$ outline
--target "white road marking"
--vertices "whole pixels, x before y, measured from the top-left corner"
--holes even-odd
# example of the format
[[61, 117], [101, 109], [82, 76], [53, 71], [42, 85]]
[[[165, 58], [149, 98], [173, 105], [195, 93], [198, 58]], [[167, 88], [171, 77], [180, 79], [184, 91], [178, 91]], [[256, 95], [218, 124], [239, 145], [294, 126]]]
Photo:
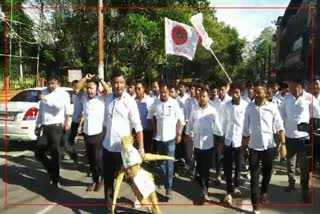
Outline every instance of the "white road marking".
[[[26, 150], [27, 151], [12, 152], [7, 152], [7, 156], [10, 157], [18, 157], [20, 156], [32, 154], [32, 151]], [[0, 151], [0, 156], [5, 156], [5, 152], [4, 151]]]
[[52, 203], [54, 204], [48, 206], [41, 210], [36, 213], [37, 214], [44, 214], [48, 212], [55, 207], [56, 203]]

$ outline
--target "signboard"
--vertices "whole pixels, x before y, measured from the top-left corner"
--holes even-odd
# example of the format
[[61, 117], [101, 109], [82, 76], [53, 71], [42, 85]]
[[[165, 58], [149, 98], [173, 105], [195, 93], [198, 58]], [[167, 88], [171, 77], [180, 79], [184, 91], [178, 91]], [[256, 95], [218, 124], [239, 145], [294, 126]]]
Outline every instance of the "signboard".
[[68, 72], [68, 82], [72, 82], [74, 80], [81, 80], [82, 78], [82, 71], [79, 69], [69, 69]]

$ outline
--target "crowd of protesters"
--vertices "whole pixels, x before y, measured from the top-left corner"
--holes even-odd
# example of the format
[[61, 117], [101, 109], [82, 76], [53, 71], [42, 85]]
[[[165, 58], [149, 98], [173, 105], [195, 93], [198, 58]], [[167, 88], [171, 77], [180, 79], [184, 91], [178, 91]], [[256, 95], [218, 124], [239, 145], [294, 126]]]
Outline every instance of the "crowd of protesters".
[[[231, 205], [234, 197], [242, 197], [241, 186], [244, 179], [250, 179], [251, 199], [254, 213], [259, 213], [259, 204], [271, 203], [268, 194], [269, 184], [274, 172], [274, 161], [281, 161], [287, 165], [288, 184], [284, 191], [296, 191], [296, 165], [300, 168], [301, 195], [304, 202], [310, 203], [309, 176], [312, 166], [317, 166], [320, 152], [319, 127], [320, 110], [319, 79], [314, 80], [314, 86], [306, 86], [303, 81], [298, 80], [276, 83], [235, 81], [231, 83], [213, 85], [207, 82], [199, 81], [188, 83], [178, 80], [171, 84], [165, 81], [155, 80], [149, 85], [140, 80], [128, 80], [120, 73], [115, 73], [108, 83], [94, 75], [88, 74], [81, 80], [72, 82], [74, 93], [72, 97], [73, 111], [69, 143], [72, 147], [71, 158], [77, 163], [78, 155], [74, 146], [76, 137], [79, 131], [79, 124], [83, 122], [83, 129], [86, 153], [93, 182], [87, 186], [87, 191], [97, 191], [104, 186], [106, 203], [111, 204], [113, 200], [113, 182], [123, 164], [121, 154], [121, 137], [133, 134], [136, 140], [136, 146], [142, 159], [145, 153], [155, 153], [175, 157], [176, 161], [160, 161], [150, 168], [153, 173], [160, 172], [161, 177], [159, 188], [165, 188], [166, 197], [170, 202], [173, 198], [172, 191], [174, 187], [173, 178], [176, 172], [198, 182], [201, 189], [200, 204], [210, 203], [208, 191], [210, 183], [218, 186], [224, 177], [226, 184], [226, 193], [222, 201]], [[60, 176], [59, 142], [62, 137], [67, 115], [71, 114], [67, 106], [68, 101], [67, 96], [59, 87], [59, 77], [51, 76], [48, 80], [48, 87], [42, 93], [36, 132], [39, 136], [35, 155], [48, 171], [53, 185], [59, 186]], [[242, 179], [241, 174], [242, 170], [248, 170], [248, 176]], [[50, 152], [51, 160], [46, 157], [46, 151]], [[213, 178], [210, 172], [211, 168], [215, 172]], [[111, 207], [107, 207], [107, 212], [111, 214]], [[262, 174], [261, 186], [259, 179]]]

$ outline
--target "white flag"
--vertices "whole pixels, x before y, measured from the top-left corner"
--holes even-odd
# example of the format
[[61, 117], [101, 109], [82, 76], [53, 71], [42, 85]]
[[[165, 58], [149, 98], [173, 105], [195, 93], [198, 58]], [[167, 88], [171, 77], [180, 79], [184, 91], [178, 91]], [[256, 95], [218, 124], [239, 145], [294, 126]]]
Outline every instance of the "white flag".
[[167, 18], [165, 18], [165, 46], [166, 54], [170, 54], [183, 56], [191, 60], [193, 59], [196, 49], [198, 42], [198, 36], [196, 30], [188, 25], [177, 22], [174, 21]]
[[201, 13], [195, 14], [197, 15], [192, 16], [190, 20], [192, 24], [196, 30], [200, 38], [200, 43], [201, 41], [202, 46], [208, 50], [209, 50], [211, 45], [213, 42], [213, 41], [208, 35], [204, 28], [203, 23], [203, 14]]

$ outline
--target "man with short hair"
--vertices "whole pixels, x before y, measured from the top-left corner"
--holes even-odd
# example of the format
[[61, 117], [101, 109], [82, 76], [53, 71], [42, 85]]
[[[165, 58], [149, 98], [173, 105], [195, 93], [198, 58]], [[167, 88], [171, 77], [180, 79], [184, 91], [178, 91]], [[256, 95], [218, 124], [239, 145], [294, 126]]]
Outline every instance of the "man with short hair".
[[[68, 111], [67, 106], [70, 105], [70, 98], [68, 94], [64, 90], [59, 87], [59, 77], [55, 75], [51, 75], [48, 79], [48, 83], [47, 88], [42, 91], [40, 95], [40, 104], [38, 117], [36, 121], [36, 128], [35, 133], [38, 137], [38, 139], [35, 151], [35, 155], [36, 159], [40, 161], [48, 172], [50, 176], [50, 183], [58, 187], [60, 179], [60, 152], [59, 145], [62, 138], [65, 120], [66, 112]], [[48, 150], [52, 159], [48, 159], [46, 153]]]
[[243, 99], [247, 101], [249, 103], [253, 102], [254, 100], [254, 87], [252, 82], [250, 81], [249, 80], [246, 84], [246, 88], [243, 95]]
[[197, 171], [199, 175], [199, 183], [202, 189], [201, 199], [200, 203], [203, 204], [209, 202], [208, 190], [209, 186], [209, 172], [211, 167], [210, 162], [211, 162], [214, 148], [214, 142], [213, 133], [214, 127], [217, 127], [217, 120], [216, 122], [217, 114], [216, 110], [209, 104], [209, 98], [208, 89], [202, 88], [199, 95], [199, 105], [195, 105], [192, 110], [189, 119], [187, 126], [186, 132], [186, 136], [192, 139], [194, 146], [194, 154], [197, 165], [196, 166]]
[[81, 91], [77, 93], [76, 87], [78, 83], [78, 80], [74, 80], [71, 84], [74, 92], [72, 95], [73, 111], [72, 118], [70, 135], [69, 136], [68, 141], [71, 147], [71, 152], [69, 153], [72, 160], [76, 163], [78, 162], [78, 157], [77, 152], [75, 148], [75, 139], [78, 133], [79, 126], [81, 122], [83, 116], [83, 112], [82, 97], [83, 92]]
[[[316, 164], [320, 162], [320, 135], [319, 137], [320, 131], [320, 119], [318, 118], [313, 122], [314, 128], [314, 139], [313, 137], [314, 145], [313, 147], [314, 149], [313, 155], [314, 153], [313, 162], [313, 167], [314, 167], [313, 171], [315, 171], [316, 167], [318, 167]], [[314, 92], [313, 94], [316, 99], [314, 102], [318, 102], [319, 107], [320, 105], [320, 80], [318, 76], [314, 81], [314, 89], [313, 87]], [[319, 173], [319, 168], [317, 168], [317, 169]], [[317, 134], [317, 135], [315, 134], [316, 132]]]
[[180, 82], [179, 87], [180, 94], [179, 94], [178, 98], [181, 102], [184, 106], [187, 99], [189, 96], [186, 92], [185, 84], [184, 82]]
[[135, 80], [131, 79], [130, 78], [127, 82], [127, 90], [128, 94], [134, 98], [135, 98], [136, 94], [135, 96]]
[[155, 98], [159, 99], [160, 95], [159, 81], [157, 80], [153, 80], [151, 85], [152, 93], [151, 97], [154, 98]]
[[[104, 178], [105, 196], [106, 204], [112, 204], [113, 200], [114, 186], [114, 180], [116, 177], [123, 164], [121, 153], [122, 149], [121, 142], [122, 137], [131, 135], [134, 128], [138, 145], [138, 150], [142, 160], [144, 157], [143, 130], [140, 119], [139, 112], [136, 102], [125, 90], [126, 84], [126, 79], [121, 73], [117, 72], [112, 77], [112, 83], [113, 93], [108, 96], [105, 107], [105, 120], [104, 125], [106, 128], [106, 133], [103, 142], [103, 164]], [[111, 206], [107, 206], [107, 214], [112, 213]]]
[[138, 80], [135, 87], [136, 95], [135, 100], [137, 104], [139, 112], [141, 123], [143, 128], [144, 148], [146, 153], [152, 153], [153, 142], [152, 135], [152, 127], [147, 118], [150, 109], [155, 99], [145, 94], [145, 84], [140, 80]]
[[279, 85], [279, 91], [276, 95], [275, 93], [275, 97], [276, 97], [282, 102], [284, 98], [289, 92], [289, 87], [287, 83], [285, 82], [280, 82]]
[[103, 184], [103, 167], [101, 150], [102, 148], [102, 142], [104, 137], [105, 131], [103, 127], [104, 118], [105, 96], [98, 94], [99, 86], [99, 79], [94, 75], [88, 73], [85, 77], [78, 82], [76, 91], [80, 91], [86, 82], [86, 92], [83, 94], [81, 102], [82, 102], [84, 115], [84, 123], [83, 128], [85, 145], [86, 149], [86, 154], [88, 161], [92, 177], [93, 182], [88, 185], [86, 191], [99, 191]]
[[[213, 166], [215, 167], [216, 171], [215, 183], [217, 186], [220, 185], [221, 181], [221, 177], [223, 165], [223, 156], [224, 140], [222, 136], [218, 136], [220, 135], [214, 131], [215, 139], [215, 147], [216, 149], [213, 160]], [[222, 125], [222, 119], [221, 115], [224, 108], [225, 103], [226, 103], [231, 100], [231, 97], [228, 95], [227, 90], [227, 84], [223, 84], [219, 87], [218, 94], [218, 98], [217, 98], [211, 102], [212, 106], [217, 110], [218, 114], [217, 122], [221, 127]]]
[[[278, 108], [266, 100], [267, 86], [262, 82], [257, 82], [255, 85], [255, 101], [249, 104], [246, 109], [244, 122], [243, 135], [243, 141], [249, 146], [249, 168], [251, 177], [250, 182], [251, 196], [251, 200], [253, 207], [253, 213], [259, 213], [259, 204], [265, 204], [270, 203], [267, 196], [269, 184], [272, 176], [273, 161], [276, 148], [274, 140], [273, 129], [275, 128], [280, 140], [280, 154], [283, 149], [285, 144], [284, 130], [283, 123]], [[260, 203], [258, 199], [259, 176], [260, 172], [260, 165], [261, 167], [262, 177], [260, 195]]]
[[285, 191], [290, 192], [295, 190], [295, 172], [297, 156], [299, 156], [298, 158], [300, 169], [300, 182], [302, 189], [302, 198], [304, 202], [308, 203], [310, 202], [309, 187], [310, 159], [311, 161], [311, 150], [310, 137], [308, 132], [299, 130], [297, 126], [301, 123], [309, 124], [310, 118], [319, 118], [319, 106], [312, 94], [309, 93], [304, 90], [304, 84], [302, 80], [296, 79], [291, 82], [290, 87], [290, 92], [292, 93], [286, 96], [281, 104], [280, 111], [285, 124], [287, 153], [288, 186], [286, 187]]
[[[169, 87], [167, 83], [161, 81], [160, 88], [160, 99], [157, 99], [151, 108], [148, 114], [148, 119], [152, 120], [151, 122], [153, 122], [154, 138], [156, 141], [158, 152], [161, 155], [165, 155], [169, 156], [174, 157], [175, 152], [175, 148], [176, 142], [180, 144], [184, 122], [184, 116], [178, 104], [174, 99], [169, 96]], [[172, 198], [172, 184], [174, 172], [174, 166], [173, 161], [170, 160], [166, 161], [161, 161], [161, 166], [163, 182], [166, 189], [166, 196], [169, 202]], [[156, 121], [153, 121], [154, 116]]]
[[[224, 200], [225, 203], [232, 204], [232, 196], [241, 196], [240, 185], [240, 180], [241, 168], [243, 160], [243, 154], [244, 146], [246, 146], [242, 144], [242, 137], [243, 127], [246, 109], [248, 105], [246, 101], [242, 99], [242, 95], [244, 87], [241, 82], [233, 82], [230, 86], [230, 91], [232, 96], [232, 100], [228, 101], [224, 106], [222, 110], [222, 119], [224, 138], [224, 157], [223, 161], [225, 178], [226, 178], [226, 194]], [[233, 175], [233, 163], [234, 165], [234, 178]]]

